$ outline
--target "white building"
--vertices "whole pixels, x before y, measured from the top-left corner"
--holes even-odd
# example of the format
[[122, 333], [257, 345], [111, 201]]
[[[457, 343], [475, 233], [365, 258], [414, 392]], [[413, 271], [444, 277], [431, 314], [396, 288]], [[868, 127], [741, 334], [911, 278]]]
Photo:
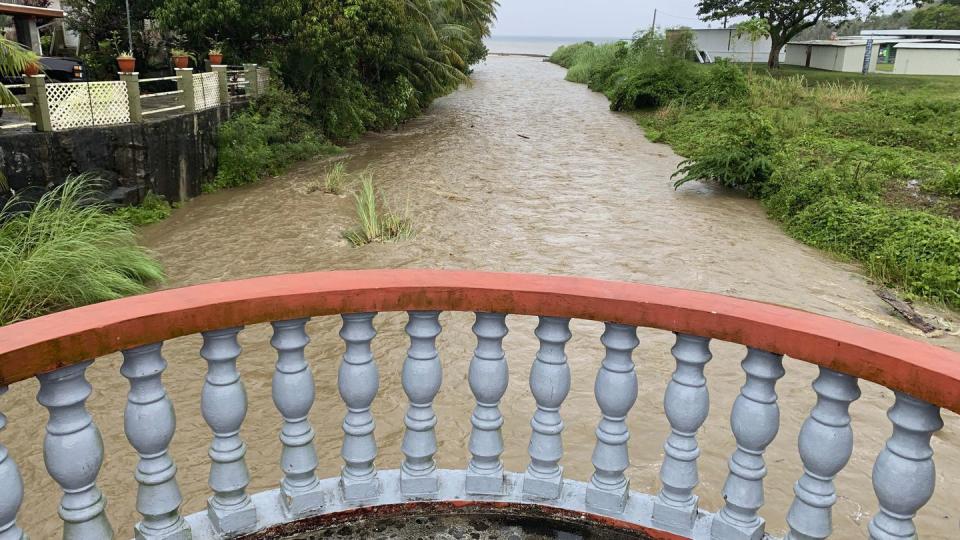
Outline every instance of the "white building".
[[[749, 62], [751, 58], [751, 42], [745, 37], [737, 38], [735, 27], [724, 29], [692, 29], [695, 39], [695, 47], [708, 61], [723, 58], [738, 62]], [[753, 62], [766, 62], [773, 44], [768, 37], [753, 44], [754, 52]], [[781, 51], [781, 62], [783, 58], [783, 51]]]
[[862, 72], [867, 61], [867, 73], [882, 72], [910, 75], [960, 75], [960, 30], [916, 30], [865, 30], [858, 36], [846, 36], [835, 39], [791, 42], [786, 47], [785, 64], [840, 72]]

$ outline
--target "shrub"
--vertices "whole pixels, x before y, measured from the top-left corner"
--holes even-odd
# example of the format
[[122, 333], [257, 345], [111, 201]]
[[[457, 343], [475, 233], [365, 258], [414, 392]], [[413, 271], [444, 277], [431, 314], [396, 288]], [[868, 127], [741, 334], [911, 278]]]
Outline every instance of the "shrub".
[[705, 75], [701, 77], [692, 93], [690, 102], [699, 106], [725, 106], [743, 103], [749, 95], [749, 89], [747, 79], [740, 68], [727, 61], [722, 60], [709, 67]]
[[611, 87], [606, 93], [611, 102], [610, 109], [615, 110], [632, 110], [660, 106], [685, 96], [693, 91], [698, 86], [700, 73], [696, 65], [680, 59], [667, 59], [656, 61], [638, 59], [627, 63], [611, 79]]
[[889, 285], [898, 286], [913, 294], [943, 302], [954, 307], [960, 307], [960, 222], [918, 211], [900, 210], [854, 201], [841, 197], [829, 197], [807, 207], [788, 223], [789, 230], [804, 242], [820, 248], [863, 261], [868, 271]]
[[164, 276], [161, 267], [144, 248], [137, 245], [135, 232], [129, 221], [110, 212], [99, 200], [99, 183], [91, 178], [82, 176], [69, 179], [62, 185], [46, 193], [37, 203], [32, 205], [16, 197], [5, 205], [0, 214], [6, 216], [0, 227], [0, 326], [61, 310], [146, 292], [149, 284], [161, 281]]
[[713, 181], [725, 186], [744, 190], [751, 196], [757, 197], [763, 194], [766, 183], [773, 172], [773, 158], [778, 146], [772, 125], [760, 115], [750, 112], [738, 112], [727, 115], [726, 120], [719, 130], [703, 141], [701, 146], [692, 153], [689, 158], [681, 163], [674, 177], [680, 176], [673, 186], [678, 187], [690, 181]]
[[221, 126], [219, 136], [218, 173], [214, 181], [203, 186], [205, 191], [238, 186], [254, 182], [266, 175], [280, 173], [293, 162], [337, 150], [321, 137], [317, 129], [308, 121], [309, 113], [304, 96], [295, 94], [278, 87], [271, 87], [265, 95], [257, 99], [248, 109], [236, 115]]
[[123, 219], [136, 226], [142, 226], [147, 225], [161, 221], [170, 216], [172, 212], [172, 207], [163, 197], [155, 195], [152, 192], [147, 194], [140, 206], [127, 206], [116, 209], [115, 215]]

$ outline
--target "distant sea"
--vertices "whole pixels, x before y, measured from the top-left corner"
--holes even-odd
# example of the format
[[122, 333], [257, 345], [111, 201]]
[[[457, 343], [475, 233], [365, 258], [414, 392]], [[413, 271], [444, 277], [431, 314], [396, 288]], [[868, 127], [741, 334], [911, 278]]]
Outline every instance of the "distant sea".
[[585, 41], [591, 41], [598, 44], [613, 42], [627, 37], [552, 37], [530, 36], [497, 36], [487, 37], [485, 43], [490, 53], [502, 53], [544, 55], [549, 55], [562, 45], [568, 45]]

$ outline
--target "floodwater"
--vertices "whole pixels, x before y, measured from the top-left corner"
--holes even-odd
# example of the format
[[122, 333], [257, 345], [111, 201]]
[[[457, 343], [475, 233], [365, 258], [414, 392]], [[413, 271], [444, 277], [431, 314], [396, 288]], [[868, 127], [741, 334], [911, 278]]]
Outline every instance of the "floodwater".
[[[475, 71], [474, 84], [438, 101], [425, 115], [394, 132], [370, 135], [348, 150], [348, 169], [372, 172], [392, 207], [413, 217], [417, 237], [404, 242], [351, 247], [340, 236], [353, 223], [351, 199], [305, 190], [331, 166], [328, 159], [299, 164], [289, 173], [252, 186], [201, 196], [143, 234], [167, 267], [170, 287], [285, 272], [366, 268], [453, 268], [574, 275], [683, 287], [777, 303], [863, 324], [960, 351], [957, 333], [926, 339], [894, 316], [857, 269], [788, 238], [752, 199], [711, 187], [692, 184], [674, 192], [669, 178], [680, 160], [667, 146], [649, 143], [630, 116], [609, 112], [605, 97], [563, 80], [564, 70], [531, 58], [495, 56]], [[209, 430], [198, 411], [206, 364], [199, 357], [199, 337], [169, 341], [163, 350], [170, 364], [164, 378], [180, 420], [171, 451], [177, 463], [186, 514], [203, 510], [207, 495]], [[88, 403], [104, 436], [108, 458], [99, 478], [118, 537], [133, 536], [136, 457], [121, 431], [127, 383], [119, 374], [119, 355], [111, 355], [87, 370], [95, 390]], [[641, 391], [630, 418], [631, 489], [655, 494], [667, 426], [661, 400], [673, 366], [670, 333], [642, 329], [636, 359]], [[866, 538], [866, 525], [877, 506], [869, 478], [874, 459], [892, 430], [884, 414], [894, 399], [890, 390], [862, 382], [863, 397], [851, 407], [856, 440], [852, 461], [838, 477], [839, 499], [833, 515], [837, 538]], [[35, 402], [36, 384], [32, 381], [15, 385], [1, 401], [11, 423], [3, 436], [22, 469], [29, 492], [19, 519], [34, 539], [55, 537], [58, 488], [44, 472], [41, 453], [44, 411]], [[241, 333], [244, 352], [239, 363], [251, 405], [243, 430], [254, 492], [277, 486], [280, 418], [269, 398], [274, 353], [269, 347], [270, 326], [260, 324]], [[787, 374], [778, 385], [782, 417], [780, 433], [767, 452], [766, 504], [762, 510], [770, 533], [782, 534], [794, 484], [802, 469], [796, 446], [798, 432], [815, 399], [810, 386], [818, 370], [802, 362], [786, 359]], [[446, 313], [439, 342], [445, 383], [436, 401], [439, 466], [462, 469], [468, 458], [467, 441], [473, 400], [465, 377], [474, 341], [469, 314]], [[603, 354], [599, 323], [575, 321], [567, 349], [574, 383], [563, 409], [566, 477], [587, 481], [598, 413], [592, 383]], [[701, 505], [717, 511], [733, 443], [728, 413], [741, 385], [743, 346], [714, 342], [714, 358], [706, 370], [713, 408], [701, 434]], [[339, 474], [342, 407], [335, 387], [341, 345], [338, 316], [311, 321], [308, 355], [319, 389], [311, 415], [323, 478]], [[398, 468], [405, 402], [399, 375], [406, 348], [403, 313], [378, 316], [375, 350], [381, 373], [381, 391], [374, 404], [380, 468]], [[510, 317], [505, 346], [510, 364], [510, 386], [503, 402], [506, 467], [519, 471], [525, 467], [530, 417], [535, 407], [526, 382], [536, 349], [533, 317]], [[934, 437], [938, 490], [917, 520], [923, 538], [960, 538], [960, 418], [944, 412], [945, 428]], [[929, 307], [926, 312], [950, 318]]]

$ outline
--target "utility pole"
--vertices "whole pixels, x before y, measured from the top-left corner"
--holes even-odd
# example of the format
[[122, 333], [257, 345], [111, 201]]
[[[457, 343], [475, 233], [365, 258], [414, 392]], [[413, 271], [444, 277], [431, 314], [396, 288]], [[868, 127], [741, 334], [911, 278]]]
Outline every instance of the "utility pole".
[[130, 10], [130, 5], [129, 0], [126, 0], [126, 14], [127, 18], [128, 40], [128, 46], [129, 48], [127, 52], [133, 55], [133, 47], [132, 30]]
[[653, 34], [656, 30], [656, 29], [657, 9], [655, 7], [654, 12], [653, 19], [651, 27], [651, 31]]

